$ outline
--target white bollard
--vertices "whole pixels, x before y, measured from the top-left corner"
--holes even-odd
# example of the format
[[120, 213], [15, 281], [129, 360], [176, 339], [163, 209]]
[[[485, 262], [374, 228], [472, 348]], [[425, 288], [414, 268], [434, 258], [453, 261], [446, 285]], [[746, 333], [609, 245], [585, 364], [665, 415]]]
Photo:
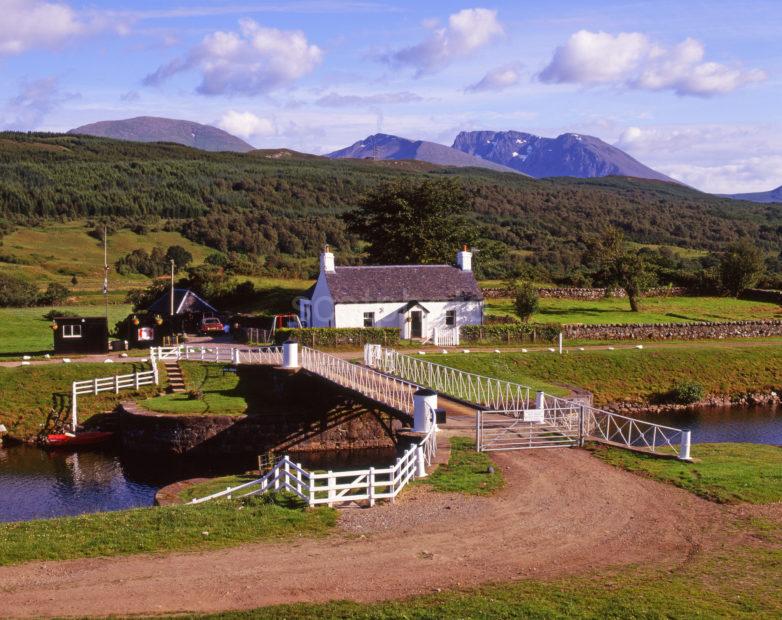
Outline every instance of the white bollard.
[[545, 409], [545, 393], [542, 391], [536, 391], [535, 408], [538, 409]]
[[417, 433], [426, 433], [430, 430], [432, 422], [432, 412], [437, 409], [438, 398], [436, 392], [423, 388], [416, 391], [413, 396], [414, 406], [414, 426], [413, 431]]
[[679, 460], [690, 461], [691, 459], [690, 453], [691, 441], [691, 430], [683, 430], [682, 433], [680, 447], [680, 451], [678, 457]]
[[299, 368], [298, 357], [298, 342], [288, 341], [283, 344], [283, 361], [282, 368], [291, 369]]
[[419, 445], [416, 449], [416, 466], [417, 472], [416, 474], [418, 478], [422, 478], [427, 476], [426, 471], [426, 464], [424, 451], [423, 447]]
[[563, 336], [562, 332], [560, 332], [558, 338], [558, 344], [559, 354], [561, 355], [563, 352]]

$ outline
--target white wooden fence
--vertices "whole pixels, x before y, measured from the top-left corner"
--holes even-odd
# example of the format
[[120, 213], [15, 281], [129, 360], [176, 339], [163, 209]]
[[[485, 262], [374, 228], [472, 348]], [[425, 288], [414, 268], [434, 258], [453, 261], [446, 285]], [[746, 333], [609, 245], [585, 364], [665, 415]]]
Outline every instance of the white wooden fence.
[[459, 346], [460, 342], [460, 331], [458, 327], [453, 327], [451, 328], [434, 328], [433, 333], [433, 341], [436, 346]]
[[123, 389], [133, 389], [137, 391], [140, 387], [148, 385], [157, 385], [159, 381], [157, 370], [153, 363], [153, 369], [145, 371], [138, 371], [128, 374], [104, 377], [72, 382], [71, 403], [71, 429], [74, 433], [78, 425], [78, 413], [77, 400], [79, 395], [96, 395], [102, 392], [112, 392], [116, 394]]
[[425, 477], [427, 468], [431, 466], [437, 450], [436, 436], [437, 428], [434, 412], [430, 412], [432, 416], [432, 427], [419, 443], [410, 447], [393, 465], [381, 468], [370, 468], [346, 471], [311, 472], [291, 460], [287, 455], [281, 458], [268, 473], [257, 479], [208, 496], [191, 500], [195, 504], [222, 498], [233, 499], [261, 494], [274, 490], [284, 490], [295, 494], [310, 506], [323, 505], [333, 506], [353, 502], [367, 502], [372, 507], [377, 500], [386, 499], [393, 501], [412, 478]]

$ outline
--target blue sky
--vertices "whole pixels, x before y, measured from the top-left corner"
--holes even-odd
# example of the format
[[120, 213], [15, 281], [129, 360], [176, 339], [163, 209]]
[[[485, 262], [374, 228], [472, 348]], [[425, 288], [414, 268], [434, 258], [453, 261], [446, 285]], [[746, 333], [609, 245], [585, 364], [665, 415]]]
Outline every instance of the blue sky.
[[450, 144], [458, 131], [474, 129], [517, 130], [551, 136], [570, 131], [595, 135], [624, 149], [648, 165], [708, 192], [763, 191], [782, 184], [782, 2], [771, 0], [749, 2], [707, 1], [667, 1], [431, 2], [316, 0], [285, 2], [150, 1], [0, 0], [0, 127], [61, 131], [93, 121], [151, 115], [188, 119], [221, 126], [259, 147], [287, 147], [319, 154], [343, 147], [377, 131]]

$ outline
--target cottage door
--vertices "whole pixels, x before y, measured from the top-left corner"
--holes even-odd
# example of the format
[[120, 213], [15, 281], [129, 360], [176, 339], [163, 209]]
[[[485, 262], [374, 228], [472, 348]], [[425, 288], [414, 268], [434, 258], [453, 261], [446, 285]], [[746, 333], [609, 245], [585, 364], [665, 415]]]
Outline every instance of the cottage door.
[[423, 329], [423, 315], [422, 311], [411, 311], [411, 338], [421, 338]]

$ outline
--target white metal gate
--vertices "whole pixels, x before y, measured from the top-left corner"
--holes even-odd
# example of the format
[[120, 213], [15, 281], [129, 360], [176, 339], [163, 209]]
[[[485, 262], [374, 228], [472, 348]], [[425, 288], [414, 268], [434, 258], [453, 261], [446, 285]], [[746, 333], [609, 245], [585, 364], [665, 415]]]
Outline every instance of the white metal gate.
[[476, 445], [478, 451], [502, 451], [541, 448], [573, 447], [583, 444], [584, 433], [582, 407], [575, 406], [568, 410], [540, 409], [512, 411], [478, 411], [476, 418]]

